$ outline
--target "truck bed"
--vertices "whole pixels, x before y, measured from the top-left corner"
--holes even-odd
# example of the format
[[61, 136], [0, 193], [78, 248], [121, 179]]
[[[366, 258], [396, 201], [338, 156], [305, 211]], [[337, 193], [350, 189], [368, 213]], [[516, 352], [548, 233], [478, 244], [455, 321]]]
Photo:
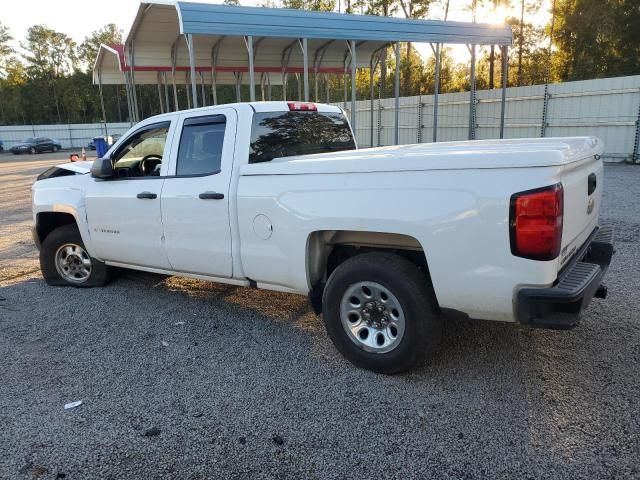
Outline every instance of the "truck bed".
[[561, 138], [491, 140], [434, 143], [371, 148], [283, 158], [266, 163], [243, 165], [241, 175], [273, 175], [320, 173], [364, 173], [368, 172], [477, 169], [519, 168], [534, 167], [564, 166], [602, 152], [602, 142], [594, 137], [570, 137]]

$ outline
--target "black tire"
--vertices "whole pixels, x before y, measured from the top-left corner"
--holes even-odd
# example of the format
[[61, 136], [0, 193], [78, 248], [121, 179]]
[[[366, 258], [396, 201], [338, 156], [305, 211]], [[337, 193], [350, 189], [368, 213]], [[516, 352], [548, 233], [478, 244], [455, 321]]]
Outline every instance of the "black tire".
[[84, 249], [84, 245], [81, 237], [76, 225], [69, 224], [57, 228], [50, 233], [45, 239], [42, 244], [40, 252], [40, 265], [42, 274], [46, 283], [53, 286], [70, 286], [84, 288], [103, 286], [109, 282], [110, 278], [110, 268], [102, 262], [91, 257], [91, 271], [89, 277], [83, 281], [70, 281], [64, 278], [58, 271], [56, 267], [56, 254], [59, 248], [68, 243], [78, 245]]
[[33, 147], [32, 146], [29, 150], [29, 153], [32, 154], [36, 154], [37, 152], [35, 148]]
[[[382, 252], [378, 253], [371, 252], [355, 256], [340, 264], [332, 273], [323, 292], [323, 318], [329, 336], [338, 350], [354, 365], [380, 373], [391, 374], [405, 371], [419, 364], [434, 347], [439, 337], [441, 320], [437, 310], [437, 304], [428, 283], [428, 277], [413, 264], [400, 256]], [[370, 352], [363, 349], [350, 338], [343, 326], [340, 314], [340, 306], [344, 293], [356, 283], [369, 281], [381, 285], [395, 296], [400, 303], [404, 314], [404, 334], [396, 347], [387, 353]]]
[[58, 150], [58, 148], [55, 144], [52, 148], [52, 153], [56, 153]]

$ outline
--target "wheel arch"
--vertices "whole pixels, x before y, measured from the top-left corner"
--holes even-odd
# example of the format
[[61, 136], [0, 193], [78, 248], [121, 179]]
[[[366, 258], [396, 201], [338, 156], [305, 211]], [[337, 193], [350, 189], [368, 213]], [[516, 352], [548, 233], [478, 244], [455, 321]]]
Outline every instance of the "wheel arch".
[[49, 234], [55, 229], [65, 225], [73, 224], [78, 227], [78, 223], [76, 218], [72, 213], [66, 212], [44, 211], [36, 214], [36, 218], [34, 234], [37, 238], [35, 239], [37, 244], [41, 245]]
[[431, 279], [426, 253], [419, 241], [414, 237], [408, 235], [386, 232], [373, 232], [349, 230], [321, 230], [313, 232], [308, 236], [306, 258], [307, 279], [310, 287], [309, 296], [313, 309], [318, 314], [322, 312], [322, 295], [325, 283], [335, 268], [349, 258], [368, 252], [382, 251], [394, 254], [405, 258], [415, 265], [424, 273], [426, 282], [437, 304], [437, 300]]

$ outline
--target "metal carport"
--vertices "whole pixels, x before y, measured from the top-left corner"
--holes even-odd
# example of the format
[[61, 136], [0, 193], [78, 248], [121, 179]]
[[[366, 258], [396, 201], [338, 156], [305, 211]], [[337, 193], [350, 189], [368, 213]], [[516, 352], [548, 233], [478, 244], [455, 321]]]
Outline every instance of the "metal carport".
[[[474, 135], [476, 45], [498, 45], [502, 50], [502, 99], [500, 136], [503, 137], [508, 48], [512, 42], [511, 27], [473, 23], [409, 19], [274, 8], [242, 7], [168, 0], [141, 3], [122, 51], [106, 46], [100, 51], [94, 69], [94, 83], [126, 83], [132, 121], [139, 121], [135, 84], [157, 84], [161, 110], [179, 109], [176, 85], [186, 84], [191, 86], [189, 106], [207, 105], [208, 101], [204, 86], [211, 85], [211, 104], [217, 104], [216, 87], [222, 84], [236, 84], [236, 100], [240, 101], [240, 84], [248, 81], [250, 101], [256, 100], [255, 84], [258, 74], [263, 97], [265, 85], [270, 99], [272, 84], [286, 85], [290, 74], [301, 75], [298, 100], [310, 101], [310, 74], [315, 76], [315, 100], [320, 102], [319, 79], [324, 75], [344, 75], [345, 103], [347, 95], [346, 78], [351, 77], [351, 121], [355, 131], [356, 68], [370, 68], [372, 83], [382, 50], [393, 46], [396, 58], [395, 86], [395, 143], [398, 143], [400, 42], [430, 43], [436, 55], [434, 123], [437, 127], [440, 54], [442, 44], [468, 44], [471, 55], [471, 82], [469, 124], [469, 139]], [[117, 55], [119, 75], [114, 75], [115, 64], [106, 53]], [[172, 96], [168, 88], [169, 79], [172, 86]]]

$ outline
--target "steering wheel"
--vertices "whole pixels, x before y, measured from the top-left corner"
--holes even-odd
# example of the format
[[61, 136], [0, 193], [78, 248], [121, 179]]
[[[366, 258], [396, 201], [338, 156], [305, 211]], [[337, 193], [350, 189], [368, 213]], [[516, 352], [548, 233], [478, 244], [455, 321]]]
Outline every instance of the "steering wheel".
[[143, 157], [140, 162], [139, 165], [140, 170], [143, 176], [151, 175], [154, 171], [156, 166], [161, 164], [162, 160], [162, 156], [157, 154], [150, 154]]

